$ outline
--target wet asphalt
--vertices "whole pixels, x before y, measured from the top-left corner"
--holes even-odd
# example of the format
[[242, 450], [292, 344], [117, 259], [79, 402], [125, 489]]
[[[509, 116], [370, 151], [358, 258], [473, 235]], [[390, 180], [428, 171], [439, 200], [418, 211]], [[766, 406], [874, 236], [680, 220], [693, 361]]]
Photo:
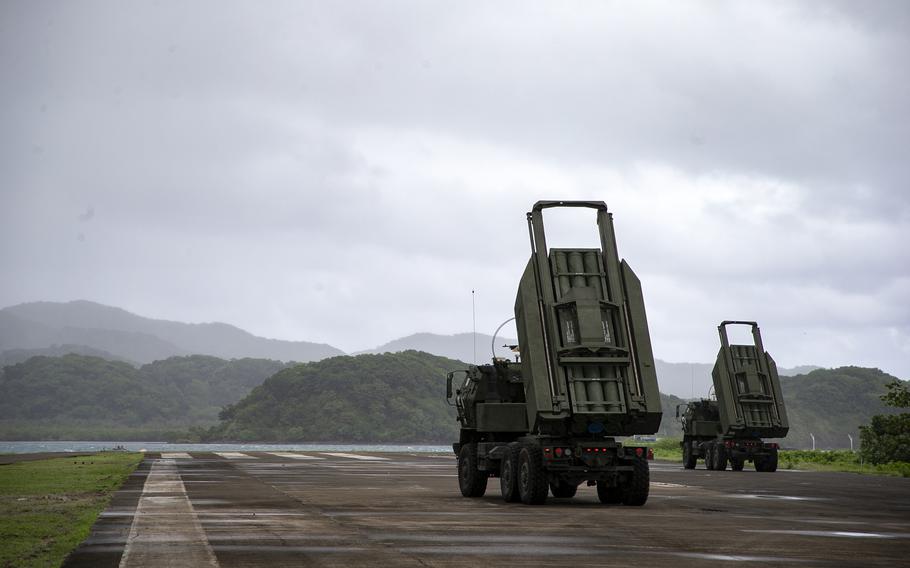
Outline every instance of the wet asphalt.
[[486, 497], [466, 499], [458, 491], [454, 456], [427, 454], [229, 453], [150, 454], [97, 521], [89, 538], [66, 560], [66, 567], [167, 566], [690, 566], [898, 566], [910, 563], [910, 479], [855, 474], [788, 471], [769, 473], [695, 470], [686, 472], [679, 464], [652, 461], [650, 499], [644, 507], [601, 506], [593, 488], [581, 487], [575, 499], [549, 499], [543, 507], [504, 503], [499, 496], [498, 479], [491, 479]]

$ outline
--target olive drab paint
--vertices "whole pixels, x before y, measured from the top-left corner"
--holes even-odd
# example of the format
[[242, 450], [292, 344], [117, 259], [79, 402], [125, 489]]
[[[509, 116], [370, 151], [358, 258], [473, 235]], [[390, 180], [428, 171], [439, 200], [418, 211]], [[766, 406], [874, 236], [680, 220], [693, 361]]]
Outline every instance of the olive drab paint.
[[[572, 498], [580, 484], [596, 485], [599, 499], [605, 504], [645, 505], [649, 492], [649, 459], [654, 454], [645, 447], [625, 446], [613, 437], [656, 433], [662, 416], [657, 380], [640, 282], [628, 264], [618, 257], [611, 214], [601, 201], [539, 201], [527, 215], [532, 253], [519, 282], [515, 308], [520, 363], [496, 358], [489, 365], [473, 365], [463, 371], [452, 371], [447, 378], [447, 397], [456, 408], [461, 431], [453, 449], [458, 458], [458, 483], [463, 497], [482, 497], [489, 479], [498, 477], [504, 501], [542, 504], [550, 491], [556, 498]], [[601, 248], [547, 248], [542, 211], [556, 207], [579, 207], [595, 209]], [[465, 373], [460, 387], [452, 393], [452, 381], [457, 373]]]
[[[660, 398], [640, 281], [626, 261], [619, 259], [611, 214], [603, 202], [539, 201], [527, 215], [531, 243], [531, 256], [521, 279], [515, 304], [515, 314], [529, 426], [535, 432], [583, 435], [595, 428], [608, 435], [652, 434], [658, 430], [661, 418]], [[547, 249], [542, 212], [551, 207], [584, 207], [596, 209], [601, 249]]]

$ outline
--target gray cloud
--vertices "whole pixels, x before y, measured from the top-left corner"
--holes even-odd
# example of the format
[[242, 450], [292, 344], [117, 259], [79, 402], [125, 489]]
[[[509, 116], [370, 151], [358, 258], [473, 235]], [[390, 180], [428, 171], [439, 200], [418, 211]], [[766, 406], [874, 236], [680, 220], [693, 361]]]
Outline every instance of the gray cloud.
[[[760, 320], [770, 349], [783, 364], [867, 364], [910, 377], [910, 252], [910, 179], [906, 65], [908, 8], [901, 2], [603, 4], [296, 2], [267, 4], [150, 2], [125, 5], [6, 2], [0, 8], [0, 122], [0, 233], [6, 277], [0, 287], [0, 303], [84, 297], [159, 317], [193, 321], [225, 320], [267, 336], [325, 341], [353, 351], [414, 331], [461, 332], [470, 326], [470, 289], [478, 289], [479, 326], [491, 330], [509, 315], [516, 282], [528, 250], [523, 211], [541, 198], [605, 199], [615, 212], [620, 249], [643, 277], [657, 356], [672, 360], [713, 360], [716, 321], [733, 316]], [[569, 241], [588, 237], [575, 218], [554, 219], [554, 231]]]

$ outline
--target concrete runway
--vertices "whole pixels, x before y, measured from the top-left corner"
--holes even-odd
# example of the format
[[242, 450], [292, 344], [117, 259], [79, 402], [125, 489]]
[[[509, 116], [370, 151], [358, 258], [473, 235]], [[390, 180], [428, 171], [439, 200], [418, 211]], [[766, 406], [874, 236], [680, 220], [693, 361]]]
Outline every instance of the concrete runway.
[[644, 507], [606, 506], [599, 504], [594, 488], [582, 487], [574, 499], [552, 499], [539, 508], [502, 502], [497, 479], [491, 479], [485, 498], [464, 499], [458, 491], [454, 457], [429, 454], [388, 454], [227, 452], [149, 455], [98, 520], [88, 540], [67, 559], [66, 567], [201, 566], [560, 566], [565, 565], [702, 567], [706, 565], [910, 566], [910, 479], [850, 474], [779, 471], [775, 473], [686, 471], [678, 464], [652, 462], [650, 499]]

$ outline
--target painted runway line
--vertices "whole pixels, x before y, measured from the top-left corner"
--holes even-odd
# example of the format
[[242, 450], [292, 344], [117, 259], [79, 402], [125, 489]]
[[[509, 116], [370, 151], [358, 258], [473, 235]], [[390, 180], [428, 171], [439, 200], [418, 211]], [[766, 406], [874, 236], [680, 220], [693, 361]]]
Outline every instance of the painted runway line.
[[213, 452], [219, 456], [228, 459], [258, 459], [254, 456], [253, 456], [238, 452]]
[[201, 566], [218, 567], [218, 563], [189, 499], [173, 459], [159, 459], [154, 462], [144, 485], [125, 547], [119, 564], [119, 568], [158, 566], [166, 566], [176, 568]]
[[279, 457], [295, 459], [310, 460], [319, 460], [326, 459], [321, 457], [303, 454], [284, 452], [266, 452], [272, 455]]
[[322, 452], [323, 454], [335, 457], [339, 457], [352, 459], [372, 461], [388, 461], [389, 458], [376, 456], [368, 456], [356, 454], [337, 452]]
[[171, 452], [169, 453], [162, 453], [161, 456], [164, 459], [192, 459], [191, 455], [185, 452]]

